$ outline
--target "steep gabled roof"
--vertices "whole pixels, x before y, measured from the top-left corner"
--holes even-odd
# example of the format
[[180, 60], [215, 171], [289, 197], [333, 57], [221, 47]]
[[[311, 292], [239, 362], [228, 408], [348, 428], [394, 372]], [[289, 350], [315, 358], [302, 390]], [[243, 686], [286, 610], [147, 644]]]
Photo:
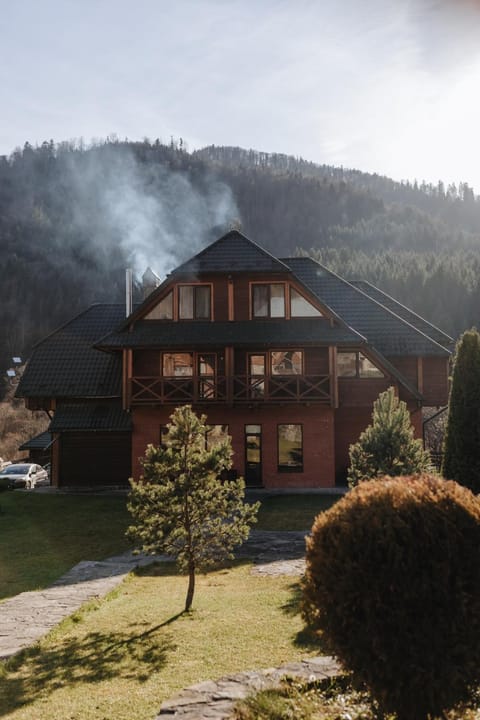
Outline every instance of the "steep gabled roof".
[[117, 327], [124, 316], [125, 310], [123, 305], [98, 304], [92, 306], [36, 345], [19, 384], [16, 394], [19, 397], [119, 397], [121, 393], [121, 358], [98, 350], [93, 347], [95, 341]]
[[449, 355], [451, 351], [431, 335], [422, 331], [393, 311], [350, 283], [330, 271], [319, 263], [308, 257], [284, 259], [298, 279], [352, 328], [367, 338], [368, 343], [385, 356], [414, 355], [412, 356]]
[[350, 284], [363, 292], [380, 304], [387, 308], [420, 331], [440, 344], [447, 347], [453, 344], [454, 340], [447, 334], [387, 294], [367, 281], [361, 280], [351, 280]]
[[289, 272], [289, 268], [285, 264], [238, 231], [232, 230], [181, 265], [173, 271], [173, 275], [182, 274], [213, 273], [251, 272], [269, 273], [282, 273]]

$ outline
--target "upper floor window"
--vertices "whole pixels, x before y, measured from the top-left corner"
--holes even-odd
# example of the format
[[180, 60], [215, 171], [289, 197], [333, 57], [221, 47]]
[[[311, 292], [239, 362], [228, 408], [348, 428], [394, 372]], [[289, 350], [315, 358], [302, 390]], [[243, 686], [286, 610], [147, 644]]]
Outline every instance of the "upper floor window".
[[252, 284], [252, 312], [254, 318], [285, 318], [285, 283], [277, 283], [271, 284], [265, 283], [263, 284]]
[[322, 313], [301, 295], [292, 286], [290, 289], [290, 317], [321, 317]]
[[194, 320], [210, 320], [211, 316], [211, 289], [210, 285], [180, 285], [178, 289], [179, 295], [179, 320], [187, 319]]
[[173, 291], [170, 291], [145, 317], [145, 319], [160, 320], [173, 320]]
[[303, 351], [271, 351], [271, 375], [303, 375]]
[[377, 378], [384, 377], [384, 373], [364, 355], [358, 351], [342, 351], [337, 353], [337, 372], [339, 377], [372, 378]]

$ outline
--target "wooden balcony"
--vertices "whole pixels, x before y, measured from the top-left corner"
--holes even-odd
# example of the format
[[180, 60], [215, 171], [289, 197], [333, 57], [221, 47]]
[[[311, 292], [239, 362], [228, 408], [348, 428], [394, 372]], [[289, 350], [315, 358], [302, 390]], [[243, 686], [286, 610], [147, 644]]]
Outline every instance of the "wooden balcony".
[[310, 402], [327, 405], [332, 404], [330, 375], [308, 376], [293, 375], [283, 376], [242, 376], [236, 375], [229, 377], [214, 377], [202, 376], [166, 378], [162, 377], [137, 376], [130, 379], [128, 405], [155, 404], [168, 404], [177, 405], [186, 403], [199, 404], [224, 403], [229, 404], [274, 403], [295, 403]]

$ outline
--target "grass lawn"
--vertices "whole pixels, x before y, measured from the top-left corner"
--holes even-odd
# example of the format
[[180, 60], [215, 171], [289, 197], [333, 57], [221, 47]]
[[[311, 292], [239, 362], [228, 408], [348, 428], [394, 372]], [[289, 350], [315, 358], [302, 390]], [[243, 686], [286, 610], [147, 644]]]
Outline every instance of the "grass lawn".
[[278, 665], [317, 653], [318, 649], [301, 640], [302, 622], [296, 610], [297, 586], [291, 577], [261, 577], [251, 575], [249, 564], [237, 564], [230, 568], [199, 576], [192, 614], [179, 614], [184, 604], [187, 579], [175, 574], [170, 563], [143, 570], [141, 575], [132, 576], [107, 598], [90, 606], [63, 623], [38, 645], [6, 663], [0, 681], [0, 714], [15, 720], [133, 720], [151, 720], [158, 713], [161, 702], [182, 688], [196, 682], [244, 670]]
[[97, 560], [125, 551], [129, 546], [124, 536], [129, 516], [125, 506], [125, 497], [112, 497], [59, 495], [16, 491], [0, 493], [0, 599], [9, 597], [23, 591], [37, 589], [47, 586], [81, 560]]
[[[0, 600], [23, 591], [38, 589], [47, 586], [81, 560], [96, 560], [120, 553], [130, 547], [123, 535], [129, 522], [129, 515], [125, 506], [125, 497], [111, 496], [58, 495], [15, 491], [0, 493]], [[263, 498], [256, 528], [263, 530], [306, 530], [310, 528], [316, 515], [336, 501], [337, 497], [317, 495], [282, 495]]]

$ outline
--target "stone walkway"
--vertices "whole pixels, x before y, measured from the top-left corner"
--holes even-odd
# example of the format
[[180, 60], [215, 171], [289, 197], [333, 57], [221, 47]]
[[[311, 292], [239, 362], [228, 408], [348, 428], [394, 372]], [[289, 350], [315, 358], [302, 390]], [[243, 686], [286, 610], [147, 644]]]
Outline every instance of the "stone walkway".
[[[22, 593], [0, 603], [0, 659], [5, 659], [36, 642], [60, 622], [77, 610], [87, 601], [102, 597], [112, 590], [136, 567], [152, 563], [152, 557], [137, 555], [129, 552], [103, 561], [84, 561], [79, 563], [51, 586], [43, 590]], [[237, 557], [251, 558], [255, 564], [254, 572], [265, 574], [298, 574], [302, 572], [304, 551], [304, 532], [287, 532], [283, 533], [252, 531], [250, 540], [238, 551]]]
[[[129, 552], [103, 561], [84, 561], [79, 563], [51, 586], [43, 590], [22, 593], [0, 604], [0, 659], [5, 659], [38, 641], [60, 622], [80, 608], [87, 601], [103, 597], [121, 583], [128, 573], [136, 567], [149, 564], [154, 560], [151, 556], [134, 555]], [[339, 674], [339, 668], [331, 658], [319, 657], [277, 668], [250, 671], [212, 681], [207, 681], [186, 689], [162, 705], [158, 718], [175, 717], [184, 720], [225, 720], [230, 717], [236, 701], [255, 691], [278, 685], [282, 677], [289, 676], [310, 679], [319, 679]], [[301, 575], [304, 569], [305, 539], [306, 532], [274, 532], [253, 530], [249, 539], [235, 555], [240, 558], [247, 558], [253, 561], [252, 573], [264, 575]], [[164, 560], [168, 559], [163, 556], [154, 559]]]
[[177, 695], [163, 703], [156, 720], [166, 720], [166, 718], [177, 718], [181, 720], [231, 720], [235, 703], [258, 691], [279, 686], [282, 679], [286, 677], [301, 679], [307, 681], [315, 681], [338, 676], [342, 671], [333, 658], [324, 656], [285, 665], [281, 667], [262, 670], [245, 672], [230, 676], [224, 677], [216, 681], [209, 680], [189, 687], [183, 690]]

